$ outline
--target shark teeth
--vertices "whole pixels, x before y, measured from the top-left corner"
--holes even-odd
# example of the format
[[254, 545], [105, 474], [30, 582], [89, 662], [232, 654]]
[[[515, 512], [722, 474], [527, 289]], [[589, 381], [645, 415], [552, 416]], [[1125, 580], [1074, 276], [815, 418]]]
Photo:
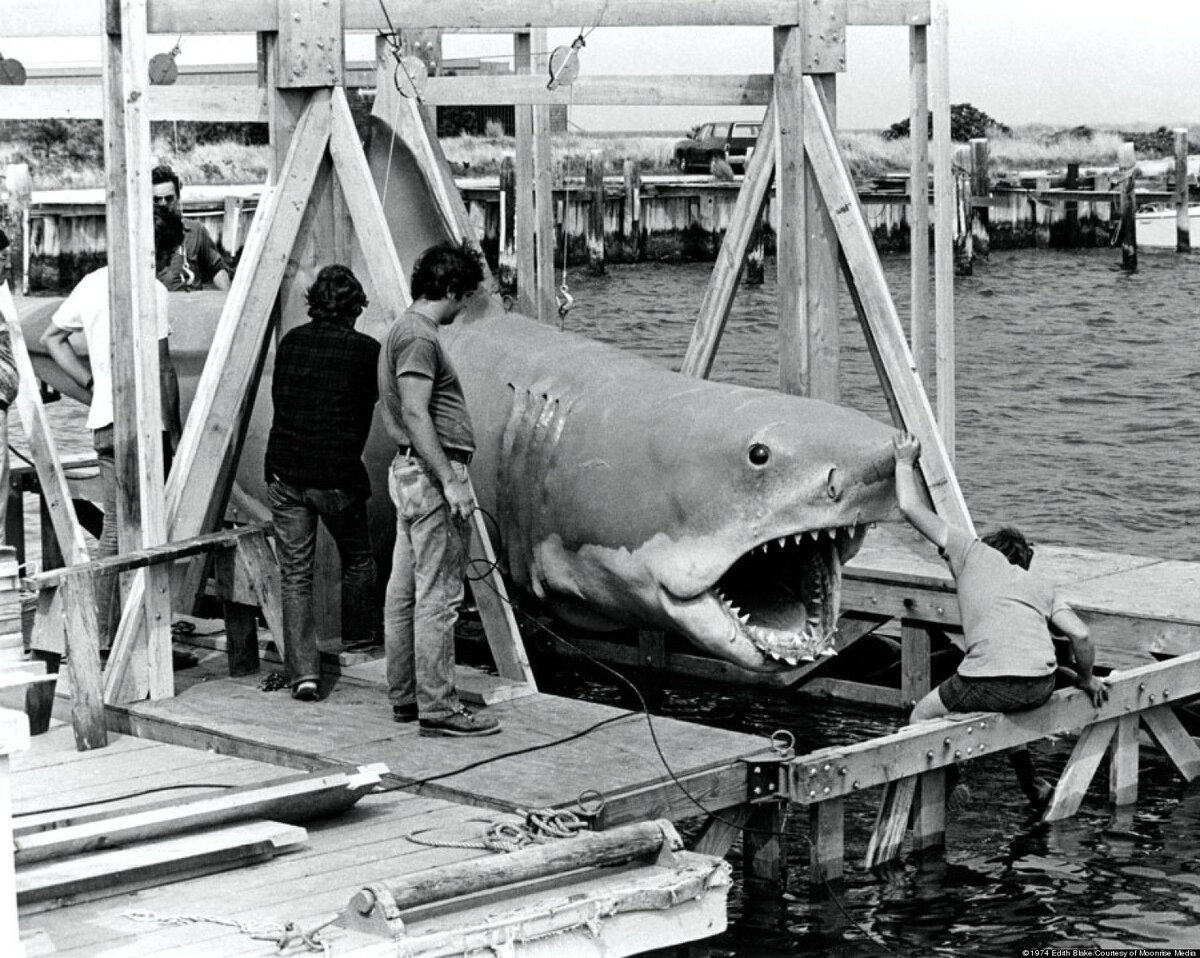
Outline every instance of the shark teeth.
[[806, 538], [814, 542], [819, 542], [826, 538], [835, 542], [843, 539], [852, 540], [858, 537], [861, 527], [858, 522], [853, 522], [848, 525], [805, 530], [769, 539], [751, 548], [750, 552], [760, 552], [767, 553], [773, 546], [780, 549], [786, 549], [790, 544], [802, 545]]

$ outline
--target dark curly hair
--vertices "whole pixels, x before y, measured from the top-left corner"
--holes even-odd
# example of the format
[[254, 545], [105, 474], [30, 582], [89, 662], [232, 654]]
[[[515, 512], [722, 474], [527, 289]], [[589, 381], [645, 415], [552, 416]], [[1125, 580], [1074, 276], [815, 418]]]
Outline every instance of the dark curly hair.
[[181, 199], [181, 184], [178, 176], [171, 167], [165, 164], [160, 164], [152, 169], [151, 174], [151, 180], [152, 186], [168, 182], [174, 185], [177, 199]]
[[982, 541], [987, 545], [995, 549], [1005, 556], [1011, 564], [1017, 565], [1026, 570], [1030, 567], [1034, 553], [1034, 549], [1021, 532], [1014, 527], [1003, 527], [982, 537]]
[[412, 274], [411, 293], [413, 300], [424, 299], [434, 302], [471, 293], [480, 286], [484, 278], [483, 257], [477, 249], [468, 245], [446, 241], [426, 249], [417, 260]]
[[315, 322], [335, 322], [351, 326], [369, 302], [359, 281], [351, 270], [343, 265], [336, 264], [323, 267], [305, 294], [308, 314]]

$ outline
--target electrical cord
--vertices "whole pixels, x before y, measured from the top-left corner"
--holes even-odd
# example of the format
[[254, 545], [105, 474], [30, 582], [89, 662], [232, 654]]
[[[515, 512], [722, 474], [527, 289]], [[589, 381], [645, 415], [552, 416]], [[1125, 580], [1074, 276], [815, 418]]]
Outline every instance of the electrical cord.
[[238, 787], [232, 784], [216, 783], [190, 783], [155, 787], [101, 799], [96, 799], [73, 804], [41, 809], [34, 811], [13, 813], [13, 818], [28, 817], [72, 810], [122, 801], [160, 792], [189, 789], [208, 789], [225, 790]]

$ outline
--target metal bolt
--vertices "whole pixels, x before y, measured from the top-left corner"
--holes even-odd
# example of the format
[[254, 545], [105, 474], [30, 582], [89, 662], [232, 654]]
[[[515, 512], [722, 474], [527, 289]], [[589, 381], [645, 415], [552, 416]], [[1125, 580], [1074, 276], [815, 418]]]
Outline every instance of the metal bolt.
[[944, 611], [942, 607], [936, 607], [936, 610], [937, 614], [942, 615], [944, 614]]
[[757, 766], [753, 767], [753, 771], [756, 775], [761, 773], [761, 767]]
[[926, 753], [927, 760], [933, 761], [934, 755], [933, 750], [928, 750]]
[[943, 746], [947, 748], [951, 747], [951, 739], [947, 736], [943, 741]]
[[957, 759], [961, 757], [961, 751], [956, 749], [953, 756]]
[[852, 782], [852, 786], [851, 786], [853, 790], [858, 790], [860, 787], [860, 783], [856, 780]]
[[973, 727], [969, 726], [968, 725], [967, 730], [968, 735], [974, 734], [973, 733]]
[[1169, 696], [1169, 690], [1165, 689], [1164, 689], [1162, 693], [1162, 698], [1165, 699]]
[[810, 797], [811, 797], [815, 798], [817, 794], [816, 790], [815, 789], [810, 791]]
[[298, 23], [301, 22], [301, 17], [298, 13], [294, 15], [294, 21]]
[[1153, 703], [1155, 700], [1155, 695], [1150, 693], [1149, 698], [1149, 702]]
[[1145, 683], [1139, 683], [1138, 688], [1139, 693], [1145, 691]]
[[824, 794], [829, 794], [831, 790], [832, 789], [828, 786], [827, 785], [824, 789]]
[[810, 777], [816, 775], [818, 770], [814, 767], [810, 767], [808, 770]]
[[823, 767], [823, 771], [828, 773], [831, 769], [831, 765], [827, 763]]
[[755, 786], [753, 790], [755, 795], [756, 794], [761, 794], [761, 788], [757, 786]]
[[843, 766], [839, 770], [839, 775], [844, 776], [848, 773], [848, 768]]

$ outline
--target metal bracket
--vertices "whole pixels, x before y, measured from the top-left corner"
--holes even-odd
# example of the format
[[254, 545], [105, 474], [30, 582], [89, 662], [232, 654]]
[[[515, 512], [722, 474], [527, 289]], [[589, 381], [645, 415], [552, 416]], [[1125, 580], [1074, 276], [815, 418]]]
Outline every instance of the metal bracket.
[[747, 769], [747, 801], [751, 803], [760, 802], [779, 798], [783, 794], [780, 784], [788, 760], [778, 754], [769, 754], [741, 760]]

